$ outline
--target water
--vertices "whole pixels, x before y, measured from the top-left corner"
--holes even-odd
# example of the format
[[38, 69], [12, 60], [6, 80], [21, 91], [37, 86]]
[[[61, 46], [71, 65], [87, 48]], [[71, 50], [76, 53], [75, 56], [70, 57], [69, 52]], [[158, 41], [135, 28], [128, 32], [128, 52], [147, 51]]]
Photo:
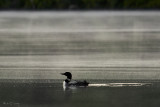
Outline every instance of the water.
[[157, 11], [152, 11], [148, 12], [144, 11], [122, 11], [124, 12], [119, 11], [115, 12], [113, 11], [71, 12], [18, 12], [14, 11], [8, 12], [2, 11], [0, 14], [0, 63], [0, 79], [64, 79], [59, 73], [66, 71], [71, 71], [74, 75], [74, 79], [160, 79], [160, 53], [159, 55], [160, 49], [159, 47], [160, 43], [160, 13]]
[[[58, 83], [26, 83], [9, 83], [1, 84], [0, 91], [1, 94], [0, 99], [0, 106], [3, 107], [8, 107], [12, 106], [17, 107], [28, 107], [26, 106], [35, 107], [51, 107], [55, 106], [62, 107], [82, 107], [80, 106], [86, 107], [90, 106], [95, 107], [99, 106], [104, 107], [108, 106], [111, 107], [121, 107], [125, 106], [142, 107], [156, 107], [160, 104], [159, 100], [160, 98], [159, 94], [160, 92], [159, 81], [153, 81], [150, 83], [145, 83], [146, 81], [138, 85], [135, 85], [134, 81], [127, 81], [123, 84], [128, 84], [128, 85], [121, 86], [116, 84], [122, 84], [121, 82], [115, 84], [113, 81], [102, 81], [104, 82], [102, 86], [95, 85], [98, 83], [93, 84], [90, 86], [86, 87], [70, 88], [66, 90], [65, 91], [62, 87], [62, 83], [58, 82]], [[105, 84], [114, 84], [114, 88], [113, 86], [104, 85]], [[127, 83], [130, 82], [130, 85]], [[99, 82], [101, 81], [96, 81]]]
[[[11, 12], [1, 11], [0, 14], [0, 106], [3, 107], [52, 107], [56, 106], [61, 107], [86, 107], [90, 106], [95, 107], [101, 107], [105, 106], [112, 107], [158, 107], [159, 105], [160, 81], [159, 83], [160, 75], [160, 47], [159, 49], [160, 41], [160, 11], [122, 11], [124, 12], [118, 11], [116, 12], [112, 11], [72, 12], [23, 12], [9, 11]], [[82, 87], [63, 90], [62, 83], [65, 77], [59, 74], [67, 71], [73, 73], [73, 79], [84, 80], [84, 79], [92, 83], [87, 87]]]

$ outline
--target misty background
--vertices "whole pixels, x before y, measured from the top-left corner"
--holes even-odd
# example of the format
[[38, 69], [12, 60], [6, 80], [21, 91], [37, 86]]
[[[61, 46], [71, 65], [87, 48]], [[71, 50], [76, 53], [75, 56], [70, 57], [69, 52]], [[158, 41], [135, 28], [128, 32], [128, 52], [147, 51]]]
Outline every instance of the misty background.
[[1, 11], [0, 14], [0, 79], [61, 79], [65, 78], [58, 73], [69, 71], [73, 73], [73, 78], [76, 79], [160, 79], [160, 54], [159, 56], [160, 48], [159, 49], [160, 42], [160, 13], [157, 11], [138, 11], [140, 12], [134, 11], [101, 11], [80, 12], [82, 11], [70, 12], [58, 12], [54, 11], [48, 12], [24, 12], [10, 11], [11, 12]]

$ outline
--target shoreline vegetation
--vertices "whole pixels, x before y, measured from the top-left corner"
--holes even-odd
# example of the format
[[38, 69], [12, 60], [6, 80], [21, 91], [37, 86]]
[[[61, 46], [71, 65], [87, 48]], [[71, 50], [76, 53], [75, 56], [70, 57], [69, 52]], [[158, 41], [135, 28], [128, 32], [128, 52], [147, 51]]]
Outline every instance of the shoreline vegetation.
[[0, 0], [0, 10], [159, 10], [160, 8], [160, 0]]

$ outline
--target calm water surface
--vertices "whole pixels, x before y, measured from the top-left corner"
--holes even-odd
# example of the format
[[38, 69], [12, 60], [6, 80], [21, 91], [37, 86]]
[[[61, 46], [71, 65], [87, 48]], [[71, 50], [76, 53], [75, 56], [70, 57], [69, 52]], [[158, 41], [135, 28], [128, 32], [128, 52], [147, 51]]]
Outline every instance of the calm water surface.
[[[11, 83], [5, 83], [5, 85], [1, 83], [0, 92], [0, 106], [3, 107], [12, 107], [10, 106], [17, 107], [69, 107], [90, 107], [88, 106], [97, 107], [107, 107], [105, 106], [112, 107], [156, 107], [160, 105], [160, 89], [159, 82], [157, 81], [143, 86], [116, 86], [112, 87], [106, 86], [95, 86], [81, 87], [64, 90], [62, 87], [62, 83], [44, 83], [46, 84], [38, 83], [25, 83], [15, 83], [9, 84]], [[119, 84], [120, 83], [125, 82], [124, 81], [119, 81]], [[132, 82], [130, 81], [125, 81], [126, 84], [126, 82]], [[103, 84], [108, 81], [103, 81], [104, 82]], [[146, 80], [145, 82], [142, 83], [146, 83]]]

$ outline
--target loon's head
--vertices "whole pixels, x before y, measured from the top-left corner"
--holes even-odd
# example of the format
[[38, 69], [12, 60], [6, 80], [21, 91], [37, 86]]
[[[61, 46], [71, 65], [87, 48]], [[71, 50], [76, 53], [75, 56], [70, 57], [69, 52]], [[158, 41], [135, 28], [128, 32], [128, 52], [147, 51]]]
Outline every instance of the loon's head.
[[72, 74], [70, 72], [67, 72], [63, 73], [60, 74], [64, 75], [68, 77], [66, 78], [71, 80], [72, 78]]

